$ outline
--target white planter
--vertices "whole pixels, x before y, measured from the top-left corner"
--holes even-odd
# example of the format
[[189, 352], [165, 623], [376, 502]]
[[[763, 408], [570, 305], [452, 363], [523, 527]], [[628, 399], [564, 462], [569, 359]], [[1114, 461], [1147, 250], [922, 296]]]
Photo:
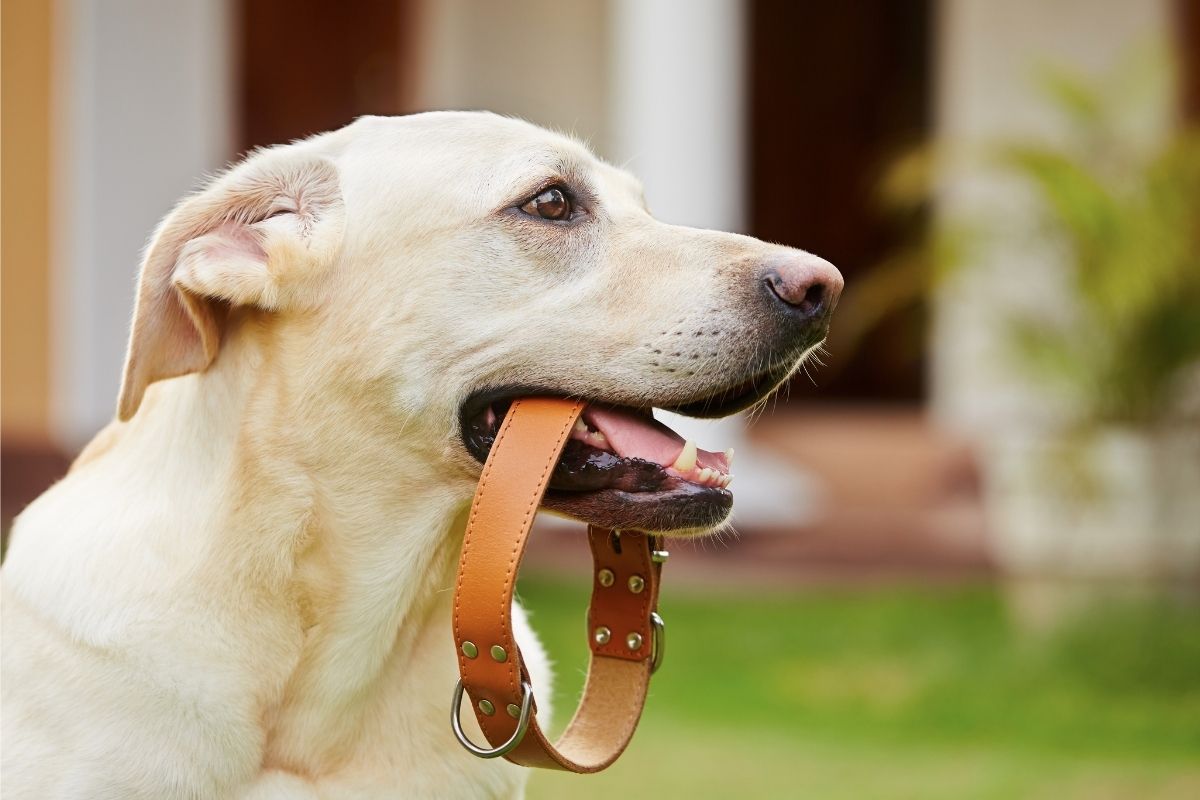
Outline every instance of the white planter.
[[1182, 428], [1153, 432], [1110, 427], [1083, 441], [1026, 435], [994, 441], [985, 450], [985, 499], [991, 550], [998, 565], [1009, 574], [1021, 576], [1115, 578], [1200, 578], [1200, 429]]

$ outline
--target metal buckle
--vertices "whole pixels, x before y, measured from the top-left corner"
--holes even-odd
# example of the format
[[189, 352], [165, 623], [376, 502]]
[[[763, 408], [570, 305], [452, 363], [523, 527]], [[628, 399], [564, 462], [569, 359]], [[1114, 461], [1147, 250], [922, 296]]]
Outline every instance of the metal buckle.
[[661, 616], [656, 611], [650, 613], [650, 620], [652, 627], [652, 638], [651, 667], [650, 671], [652, 675], [658, 670], [664, 660], [665, 652], [665, 622]]
[[501, 745], [493, 749], [482, 748], [474, 744], [466, 735], [462, 728], [460, 717], [461, 698], [465, 690], [461, 677], [454, 691], [451, 718], [452, 729], [460, 744], [473, 755], [486, 759], [496, 758], [508, 754], [520, 744], [529, 726], [533, 696], [530, 684], [523, 680], [522, 685], [523, 697], [517, 727], [512, 736]]

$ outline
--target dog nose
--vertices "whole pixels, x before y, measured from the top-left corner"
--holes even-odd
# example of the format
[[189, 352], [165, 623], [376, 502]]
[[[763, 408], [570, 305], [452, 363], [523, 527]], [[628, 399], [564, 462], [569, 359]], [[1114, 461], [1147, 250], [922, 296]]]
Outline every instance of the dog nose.
[[843, 279], [838, 269], [826, 260], [808, 253], [800, 253], [776, 259], [768, 263], [762, 273], [762, 282], [772, 301], [778, 304], [790, 315], [804, 322], [817, 320], [827, 315], [836, 304], [843, 287]]

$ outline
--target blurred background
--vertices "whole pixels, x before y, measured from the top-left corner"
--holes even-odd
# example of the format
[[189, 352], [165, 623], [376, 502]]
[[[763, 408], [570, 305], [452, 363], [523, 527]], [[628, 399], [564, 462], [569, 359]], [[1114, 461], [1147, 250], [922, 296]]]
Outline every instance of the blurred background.
[[[638, 737], [623, 760], [601, 776], [534, 775], [531, 797], [1057, 797], [1200, 798], [1200, 146], [1200, 3], [1189, 0], [861, 0], [855, 3], [706, 0], [361, 0], [3, 0], [2, 477], [4, 524], [64, 471], [75, 451], [112, 417], [142, 243], [173, 201], [246, 150], [343, 125], [361, 113], [400, 114], [435, 108], [486, 108], [571, 132], [644, 179], [651, 208], [665, 221], [734, 230], [814, 251], [840, 266], [848, 283], [821, 365], [810, 364], [763, 418], [689, 427], [704, 447], [738, 446], [736, 534], [674, 545], [662, 603], [671, 641]], [[568, 709], [582, 684], [587, 554], [578, 530], [544, 524], [524, 568], [521, 593], [558, 664], [557, 708]]]

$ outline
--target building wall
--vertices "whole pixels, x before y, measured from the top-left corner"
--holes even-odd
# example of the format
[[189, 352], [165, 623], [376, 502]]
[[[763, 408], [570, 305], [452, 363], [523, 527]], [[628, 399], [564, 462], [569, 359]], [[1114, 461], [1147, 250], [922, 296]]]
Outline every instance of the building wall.
[[157, 222], [207, 175], [223, 167], [233, 155], [232, 42], [227, 1], [145, 0], [55, 0], [63, 22], [56, 36], [55, 204], [53, 222], [56, 278], [52, 292], [53, 365], [52, 424], [56, 437], [69, 449], [77, 448], [113, 417], [142, 250]]
[[515, 116], [574, 134], [607, 153], [612, 133], [608, 122], [609, 64], [606, 49], [611, 12], [606, 0], [575, 0], [567, 4], [550, 0], [525, 0], [519, 3], [481, 2], [474, 0], [425, 0], [419, 15], [416, 106], [421, 109], [482, 109]]
[[50, 366], [50, 238], [49, 234], [52, 52], [53, 4], [42, 0], [4, 0], [0, 22], [3, 135], [0, 198], [0, 261], [2, 265], [0, 323], [0, 361], [3, 365], [0, 402], [6, 445], [14, 439], [45, 440], [49, 426]]

